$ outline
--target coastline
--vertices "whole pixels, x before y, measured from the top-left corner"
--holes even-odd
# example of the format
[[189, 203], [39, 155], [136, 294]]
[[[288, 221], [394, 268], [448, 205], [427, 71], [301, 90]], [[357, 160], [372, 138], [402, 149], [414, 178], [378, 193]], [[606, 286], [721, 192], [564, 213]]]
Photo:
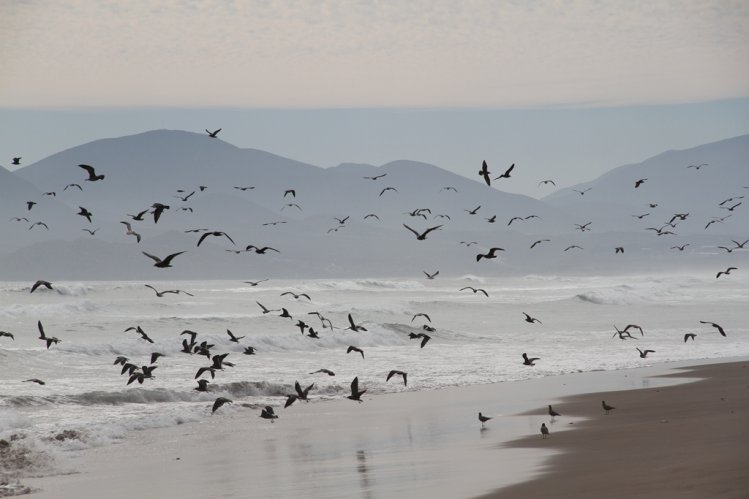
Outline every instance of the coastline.
[[[702, 378], [693, 383], [641, 390], [595, 393], [569, 397], [554, 405], [554, 410], [564, 415], [555, 418], [548, 440], [536, 434], [505, 444], [506, 448], [529, 449], [551, 448], [561, 452], [548, 459], [541, 474], [534, 479], [482, 495], [480, 499], [538, 498], [552, 496], [558, 498], [604, 497], [611, 498], [744, 498], [749, 490], [749, 437], [744, 430], [749, 417], [749, 361], [684, 368], [666, 378]], [[587, 418], [574, 424], [575, 432], [555, 432], [555, 426], [567, 425], [568, 416]], [[616, 407], [607, 417], [601, 407], [601, 399]], [[550, 421], [545, 409], [530, 413], [543, 416], [540, 420]]]
[[[203, 422], [135, 432], [119, 443], [75, 452], [67, 457], [65, 465], [72, 473], [23, 480], [38, 491], [34, 497], [75, 498], [96, 491], [111, 498], [171, 496], [192, 497], [242, 497], [243, 491], [252, 490], [255, 497], [408, 497], [420, 492], [433, 497], [472, 497], [535, 478], [551, 456], [561, 452], [555, 443], [563, 435], [575, 435], [580, 432], [558, 432], [558, 425], [552, 427], [553, 437], [546, 448], [510, 447], [502, 445], [526, 435], [537, 435], [540, 417], [533, 414], [511, 415], [557, 402], [562, 397], [585, 393], [665, 386], [690, 381], [683, 376], [650, 377], [671, 372], [680, 366], [729, 362], [728, 358], [655, 365], [636, 369], [569, 374], [531, 380], [379, 395], [358, 404], [345, 400], [296, 405], [278, 412], [281, 417], [274, 425], [258, 418], [259, 409], [237, 404]], [[479, 410], [494, 417], [483, 430], [475, 417]]]

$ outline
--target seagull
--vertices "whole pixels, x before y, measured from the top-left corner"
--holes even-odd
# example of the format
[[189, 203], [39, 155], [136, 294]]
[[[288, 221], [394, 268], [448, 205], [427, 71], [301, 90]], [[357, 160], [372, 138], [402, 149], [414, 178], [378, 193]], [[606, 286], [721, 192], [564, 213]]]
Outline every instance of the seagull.
[[66, 190], [69, 188], [73, 187], [77, 187], [78, 189], [82, 191], [83, 190], [81, 186], [79, 184], [75, 183], [69, 183], [71, 184], [67, 184], [63, 190], [65, 191]]
[[43, 381], [37, 378], [31, 378], [33, 379], [29, 379], [22, 381], [25, 382], [32, 382], [40, 385], [44, 385], [47, 384]]
[[606, 415], [608, 415], [610, 411], [615, 409], [616, 408], [605, 403], [605, 401], [602, 401], [602, 407], [604, 410]]
[[626, 327], [624, 330], [619, 330], [616, 325], [614, 325], [615, 331], [614, 335], [611, 337], [613, 338], [619, 335], [619, 339], [625, 340], [628, 339], [636, 339], [628, 331]]
[[543, 185], [550, 184], [556, 186], [555, 182], [552, 180], [543, 180], [539, 182], [538, 187], [540, 187], [543, 183]]
[[523, 364], [528, 366], [532, 366], [536, 365], [533, 363], [537, 360], [540, 360], [540, 358], [529, 358], [526, 353], [523, 353], [522, 356], [524, 360]]
[[282, 295], [279, 296], [292, 295], [297, 301], [300, 297], [304, 297], [311, 301], [311, 299], [309, 295], [305, 293], [301, 293], [297, 294], [293, 292], [289, 291], [285, 292], [280, 294]]
[[690, 165], [686, 167], [687, 169], [690, 168], [695, 168], [695, 170], [699, 170], [701, 167], [708, 166], [708, 164], [704, 163], [703, 164], [695, 165]]
[[478, 244], [478, 242], [474, 241], [460, 241], [459, 245], [460, 244], [462, 244], [466, 246], [466, 247], [470, 247], [471, 245]]
[[351, 314], [349, 312], [348, 317], [348, 321], [350, 325], [346, 330], [351, 330], [355, 332], [362, 331], [367, 331], [367, 329], [360, 325], [355, 323], [353, 319]]
[[85, 208], [83, 207], [79, 207], [80, 211], [76, 214], [78, 215], [86, 218], [89, 222], [90, 223], [92, 222], [91, 217], [93, 214]]
[[286, 308], [283, 308], [282, 306], [281, 312], [282, 312], [279, 316], [279, 317], [288, 318], [293, 320], [293, 318]]
[[748, 242], [749, 244], [749, 239], [748, 239], [741, 243], [740, 243], [734, 240], [731, 241], [735, 244], [736, 244], [736, 247], [733, 249], [744, 249], [744, 247]]
[[346, 398], [357, 401], [362, 402], [360, 398], [367, 390], [359, 391], [358, 382], [358, 377], [355, 377], [351, 384], [351, 395]]
[[392, 377], [396, 375], [401, 375], [404, 383], [404, 386], [407, 386], [407, 373], [402, 371], [396, 370], [391, 370], [387, 376], [386, 379], [386, 383]]
[[427, 235], [431, 232], [431, 231], [440, 229], [443, 225], [439, 225], [434, 227], [429, 228], [422, 233], [421, 234], [416, 231], [405, 224], [403, 224], [403, 226], [413, 233], [415, 235], [416, 235], [417, 240], [425, 240]]
[[146, 333], [141, 327], [142, 326], [136, 326], [134, 327], [130, 327], [125, 330], [125, 332], [132, 330], [136, 331], [141, 337], [141, 339], [153, 344], [154, 342]]
[[694, 342], [696, 335], [695, 333], [694, 333], [686, 333], [684, 336], [684, 341], [685, 343], [691, 338]]
[[93, 229], [95, 230], [85, 229], [85, 228], [80, 230], [88, 232], [91, 236], [94, 236], [99, 229], [100, 228]]
[[158, 359], [159, 357], [163, 357], [164, 355], [164, 354], [157, 352], [152, 352], [151, 356], [150, 361], [151, 364], [155, 363]]
[[278, 418], [278, 415], [275, 414], [273, 408], [270, 406], [266, 406], [262, 409], [260, 417], [264, 419], [270, 419], [273, 424], [274, 420]]
[[522, 217], [519, 217], [515, 216], [517, 217], [512, 217], [509, 221], [507, 225], [508, 226], [509, 226], [516, 220], [522, 221], [526, 220]]
[[264, 226], [275, 226], [279, 224], [283, 224], [288, 223], [285, 221], [277, 221], [273, 222], [269, 222], [261, 224]]
[[62, 341], [55, 337], [49, 337], [45, 335], [44, 329], [41, 321], [38, 321], [38, 329], [40, 333], [39, 339], [46, 341], [46, 348], [49, 349], [52, 344], [56, 344]]
[[739, 268], [735, 267], [728, 267], [725, 271], [721, 271], [716, 274], [716, 279], [720, 277], [722, 274], [729, 275], [732, 270], [736, 270]]
[[541, 431], [542, 437], [544, 439], [548, 437], [549, 435], [549, 431], [545, 424], [546, 423], [542, 423], [540, 431]]
[[256, 350], [255, 348], [251, 346], [244, 347], [243, 354], [248, 355], [254, 355], [256, 354]]
[[624, 251], [624, 248], [620, 246], [619, 247], [615, 247], [615, 254], [622, 253], [623, 255]]
[[542, 324], [542, 322], [536, 318], [531, 317], [531, 316], [524, 312], [522, 312], [525, 317], [524, 321], [533, 324], [531, 323], [537, 322], [540, 324]]
[[689, 247], [689, 243], [688, 243], [681, 246], [674, 246], [669, 249], [676, 249], [680, 251], [684, 251], [684, 250], [688, 245]]
[[511, 177], [510, 172], [514, 169], [515, 165], [514, 162], [504, 173], [494, 179], [495, 180], [497, 180], [503, 178], [509, 178]]
[[483, 289], [479, 288], [474, 288], [470, 286], [460, 288], [459, 291], [466, 290], [471, 290], [474, 294], [478, 292], [480, 292], [484, 294], [487, 298], [489, 297], [488, 293]]
[[364, 359], [364, 353], [362, 349], [353, 346], [349, 346], [346, 353], [350, 353], [353, 351], [360, 353], [363, 359]]
[[737, 199], [744, 199], [745, 196], [738, 196], [736, 197], [731, 197], [726, 199], [720, 203], [719, 204], [718, 206], [722, 206], [727, 203], [730, 202], [731, 202]]
[[255, 188], [255, 186], [234, 186], [234, 189], [240, 190], [244, 192], [245, 191], [250, 190], [254, 190]]
[[295, 189], [286, 189], [283, 196], [285, 198], [286, 196], [290, 194], [291, 196], [295, 198], [296, 197], [296, 193]]
[[455, 187], [449, 186], [448, 186], [441, 188], [440, 191], [445, 190], [449, 191], [453, 191], [457, 193], [458, 191]]
[[549, 239], [541, 239], [543, 240], [538, 240], [533, 243], [530, 247], [532, 249], [537, 245], [543, 242], [548, 242], [551, 240]]
[[644, 213], [646, 214], [638, 215], [633, 215], [631, 216], [639, 219], [641, 219], [640, 220], [650, 215], [650, 213]]
[[205, 130], [209, 137], [213, 138], [217, 138], [218, 133], [221, 132], [222, 129], [220, 128], [212, 132], [207, 129]]
[[397, 192], [399, 191], [394, 187], [387, 187], [383, 189], [382, 190], [379, 195], [380, 198], [386, 191], [391, 190]]
[[431, 274], [425, 271], [422, 271], [425, 275], [427, 279], [432, 280], [439, 274], [439, 270]]
[[208, 390], [207, 386], [209, 382], [210, 381], [203, 379], [197, 380], [198, 386], [194, 388], [192, 389], [198, 391], [203, 392], [207, 392]]
[[33, 293], [38, 287], [43, 286], [50, 290], [53, 290], [52, 285], [50, 282], [42, 280], [37, 280], [32, 286], [30, 292], [31, 293]]
[[185, 294], [191, 297], [195, 295], [189, 293], [182, 290], [167, 290], [160, 292], [157, 290], [152, 286], [148, 284], [145, 284], [145, 287], [147, 287], [151, 289], [155, 292], [157, 297], [161, 298], [166, 294]]
[[495, 223], [496, 221], [496, 215], [493, 215], [492, 217], [485, 219], [490, 223]]
[[742, 202], [740, 202], [730, 207], [720, 206], [720, 208], [725, 209], [732, 212], [733, 210], [742, 204], [744, 203]]
[[409, 333], [409, 338], [412, 339], [417, 339], [421, 338], [421, 341], [420, 348], [424, 348], [424, 347], [428, 342], [432, 337], [424, 333]]
[[478, 175], [483, 177], [485, 181], [485, 182], [489, 187], [491, 184], [491, 180], [489, 175], [492, 173], [488, 171], [488, 166], [485, 160], [482, 163], [482, 166], [480, 171], [479, 169]]
[[633, 324], [629, 324], [624, 328], [624, 332], [628, 332], [630, 328], [639, 330], [641, 334], [641, 336], [644, 336], [644, 333], [642, 328], [638, 325]]
[[310, 373], [308, 374], [313, 374], [322, 373], [326, 374], [329, 376], [335, 376], [335, 374], [333, 371], [326, 369], [323, 368], [316, 371]]
[[21, 162], [22, 157], [13, 157], [12, 160], [12, 165], [20, 165], [20, 160]]
[[720, 334], [725, 337], [727, 336], [723, 328], [719, 325], [715, 323], [707, 321], [698, 321], [701, 323], [705, 324], [709, 324], [713, 327], [717, 329]]
[[576, 192], [582, 196], [587, 192], [593, 188], [588, 188], [581, 191], [575, 189], [571, 189], [575, 192]]
[[654, 352], [656, 351], [647, 349], [643, 351], [638, 348], [636, 348], [638, 351], [641, 359], [642, 358], [646, 358], [648, 353], [656, 353]]
[[635, 188], [639, 188], [647, 179], [648, 178], [642, 178], [644, 179], [640, 179], [635, 182]]
[[266, 246], [262, 247], [260, 247], [253, 245], [249, 245], [244, 249], [248, 252], [252, 250], [257, 254], [266, 254], [267, 251], [270, 250], [280, 253], [280, 251], [274, 248]]
[[380, 175], [374, 176], [370, 176], [372, 177], [367, 176], [363, 177], [363, 179], [376, 180], [383, 177], [387, 175], [387, 173], [385, 173]]
[[481, 207], [481, 205], [480, 205], [475, 208], [476, 209], [471, 210], [465, 209], [463, 210], [465, 211], [471, 215], [475, 215], [477, 212]]
[[235, 244], [233, 240], [227, 233], [220, 231], [214, 231], [210, 232], [205, 232], [200, 238], [197, 244], [198, 248], [202, 242], [209, 236], [220, 237], [220, 236], [224, 236], [232, 242], [232, 244]]
[[43, 195], [47, 196], [51, 196], [56, 197], [56, 192], [52, 191], [48, 191], [50, 192], [44, 192]]
[[94, 168], [92, 166], [85, 164], [79, 164], [78, 166], [83, 169], [88, 173], [89, 177], [84, 180], [89, 181], [97, 181], [102, 180], [106, 177], [103, 175], [97, 175]]
[[571, 249], [578, 249], [583, 250], [583, 248], [577, 245], [571, 245], [564, 249], [565, 252]]
[[233, 401], [227, 398], [223, 397], [218, 397], [214, 402], [213, 406], [212, 407], [212, 413], [215, 413], [219, 408], [228, 403], [232, 403]]
[[577, 229], [581, 230], [581, 232], [589, 231], [592, 230], [587, 227], [593, 222], [587, 222], [589, 223], [581, 224], [573, 224], [575, 225]]
[[261, 279], [263, 280], [255, 281], [244, 281], [242, 282], [248, 284], [252, 287], [258, 286], [260, 283], [270, 280], [268, 279]]
[[43, 222], [39, 221], [41, 222], [36, 222], [30, 226], [28, 230], [32, 230], [35, 226], [42, 226], [49, 230], [49, 228], [47, 224]]
[[431, 320], [428, 314], [424, 313], [416, 313], [411, 320], [412, 323], [417, 317], [423, 317], [427, 319], [427, 321], [431, 322]]
[[17, 222], [24, 221], [28, 223], [29, 221], [29, 219], [25, 217], [14, 217], [8, 220], [11, 221], [15, 221]]
[[143, 254], [148, 257], [155, 261], [154, 267], [163, 268], [167, 268], [171, 267], [171, 261], [177, 256], [186, 252], [183, 251], [169, 255], [162, 260], [162, 259], [156, 256], [147, 253], [142, 251]]
[[154, 223], [158, 223], [158, 221], [160, 217], [164, 210], [170, 209], [170, 206], [159, 203], [154, 203], [152, 206], [153, 210], [151, 213], [153, 214], [154, 218]]
[[257, 305], [262, 309], [262, 313], [265, 314], [272, 312], [278, 311], [282, 311], [279, 309], [269, 309], [267, 308], [262, 304], [258, 301], [256, 301]]
[[142, 221], [144, 220], [143, 216], [147, 213], [148, 213], [148, 209], [147, 209], [140, 212], [135, 215], [127, 214], [132, 220], [137, 221]]
[[11, 333], [4, 331], [0, 331], [0, 337], [10, 337], [12, 341], [13, 339], [14, 341], [14, 335]]
[[180, 199], [183, 202], [187, 202], [188, 199], [195, 194], [195, 191], [192, 191], [191, 193], [184, 197], [177, 195], [173, 197]]
[[548, 405], [548, 412], [552, 419], [557, 416], [559, 416], [561, 415], [557, 412], [553, 410], [551, 405]]
[[490, 420], [494, 418], [491, 417], [483, 416], [481, 412], [479, 412], [478, 415], [478, 419], [481, 423], [483, 428], [485, 423]]
[[27, 211], [30, 211], [33, 207], [33, 206], [37, 204], [36, 202], [32, 201], [28, 201], [26, 202], [27, 206]]
[[482, 258], [491, 259], [497, 258], [496, 252], [499, 251], [506, 251], [502, 248], [498, 247], [494, 247], [490, 248], [489, 252], [485, 254], [479, 254], [475, 257], [477, 262], [481, 260]]
[[369, 218], [374, 218], [380, 221], [380, 219], [376, 214], [372, 213], [365, 215], [364, 218], [365, 220]]
[[232, 342], [239, 343], [239, 340], [245, 337], [246, 336], [237, 337], [228, 329], [227, 328], [227, 333], [230, 338], [231, 343]]

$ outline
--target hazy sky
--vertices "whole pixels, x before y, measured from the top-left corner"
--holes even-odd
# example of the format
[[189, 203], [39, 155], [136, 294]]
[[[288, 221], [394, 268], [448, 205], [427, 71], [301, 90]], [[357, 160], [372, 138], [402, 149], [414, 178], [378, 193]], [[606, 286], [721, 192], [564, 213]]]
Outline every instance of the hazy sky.
[[63, 148], [96, 139], [166, 127], [192, 130], [223, 127], [226, 141], [326, 166], [345, 161], [381, 163], [402, 158], [428, 161], [470, 176], [482, 158], [501, 165], [515, 161], [534, 173], [509, 188], [527, 194], [545, 167], [564, 184], [582, 181], [623, 162], [638, 161], [667, 148], [684, 147], [749, 132], [749, 4], [746, 0], [602, 1], [446, 1], [438, 0], [376, 1], [23, 0], [2, 0], [0, 6], [3, 31], [0, 44], [0, 165], [16, 154], [32, 162]]

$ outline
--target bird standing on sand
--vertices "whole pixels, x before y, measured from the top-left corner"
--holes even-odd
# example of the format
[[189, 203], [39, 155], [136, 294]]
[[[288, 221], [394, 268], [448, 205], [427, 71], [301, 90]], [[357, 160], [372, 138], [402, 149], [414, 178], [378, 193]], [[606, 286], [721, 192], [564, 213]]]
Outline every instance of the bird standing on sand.
[[609, 405], [604, 401], [602, 401], [602, 407], [604, 410], [606, 415], [608, 415], [610, 411], [615, 409], [615, 407]]
[[560, 416], [560, 414], [554, 410], [553, 410], [551, 405], [548, 405], [548, 412], [552, 419], [557, 416]]
[[494, 418], [485, 416], [480, 412], [478, 414], [478, 418], [482, 425], [482, 429], [483, 428], [485, 423]]

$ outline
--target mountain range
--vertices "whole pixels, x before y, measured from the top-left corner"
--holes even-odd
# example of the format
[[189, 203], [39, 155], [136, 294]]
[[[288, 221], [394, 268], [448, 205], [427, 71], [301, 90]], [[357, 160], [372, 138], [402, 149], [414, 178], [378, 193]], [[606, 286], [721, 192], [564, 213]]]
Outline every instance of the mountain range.
[[[749, 191], [749, 134], [681, 151], [669, 151], [639, 163], [618, 167], [590, 182], [557, 191], [541, 199], [502, 192], [502, 185], [513, 178], [495, 180], [489, 188], [478, 174], [473, 180], [423, 162], [397, 161], [380, 166], [348, 163], [325, 169], [254, 149], [240, 149], [217, 138], [183, 131], [159, 130], [119, 138], [105, 139], [74, 147], [12, 172], [0, 167], [0, 216], [4, 237], [0, 238], [0, 279], [208, 279], [280, 277], [343, 277], [419, 275], [439, 269], [443, 275], [560, 272], [587, 273], [671, 268], [718, 267], [746, 259], [746, 252], [718, 249], [749, 237], [749, 217], [741, 197]], [[184, 250], [170, 269], [156, 269], [142, 251], [162, 256]], [[129, 217], [148, 209], [156, 202], [170, 206], [156, 224], [149, 212], [138, 222]], [[197, 248], [201, 232], [185, 233], [192, 228], [226, 232], [232, 239], [210, 236]], [[504, 248], [497, 259], [476, 261], [476, 255], [495, 245]], [[80, 164], [90, 164], [106, 178], [91, 183]], [[248, 244], [278, 248], [263, 255], [242, 251]], [[122, 221], [128, 221], [142, 237], [142, 243], [127, 235]], [[418, 240], [403, 224], [419, 232], [441, 224], [423, 240]], [[674, 220], [676, 228], [662, 226], [677, 214], [687, 214], [684, 221]], [[91, 223], [77, 214], [82, 206], [93, 214]], [[30, 225], [43, 220], [50, 230]], [[674, 233], [660, 236], [648, 227]], [[615, 246], [624, 246], [624, 254], [614, 254]], [[689, 243], [684, 252], [670, 248]], [[572, 244], [585, 248], [563, 251]], [[575, 227], [590, 222], [585, 232]], [[704, 228], [715, 217], [726, 217]], [[522, 164], [512, 174], [522, 176]], [[38, 203], [28, 211], [27, 200]], [[82, 229], [97, 230], [93, 236]]]

